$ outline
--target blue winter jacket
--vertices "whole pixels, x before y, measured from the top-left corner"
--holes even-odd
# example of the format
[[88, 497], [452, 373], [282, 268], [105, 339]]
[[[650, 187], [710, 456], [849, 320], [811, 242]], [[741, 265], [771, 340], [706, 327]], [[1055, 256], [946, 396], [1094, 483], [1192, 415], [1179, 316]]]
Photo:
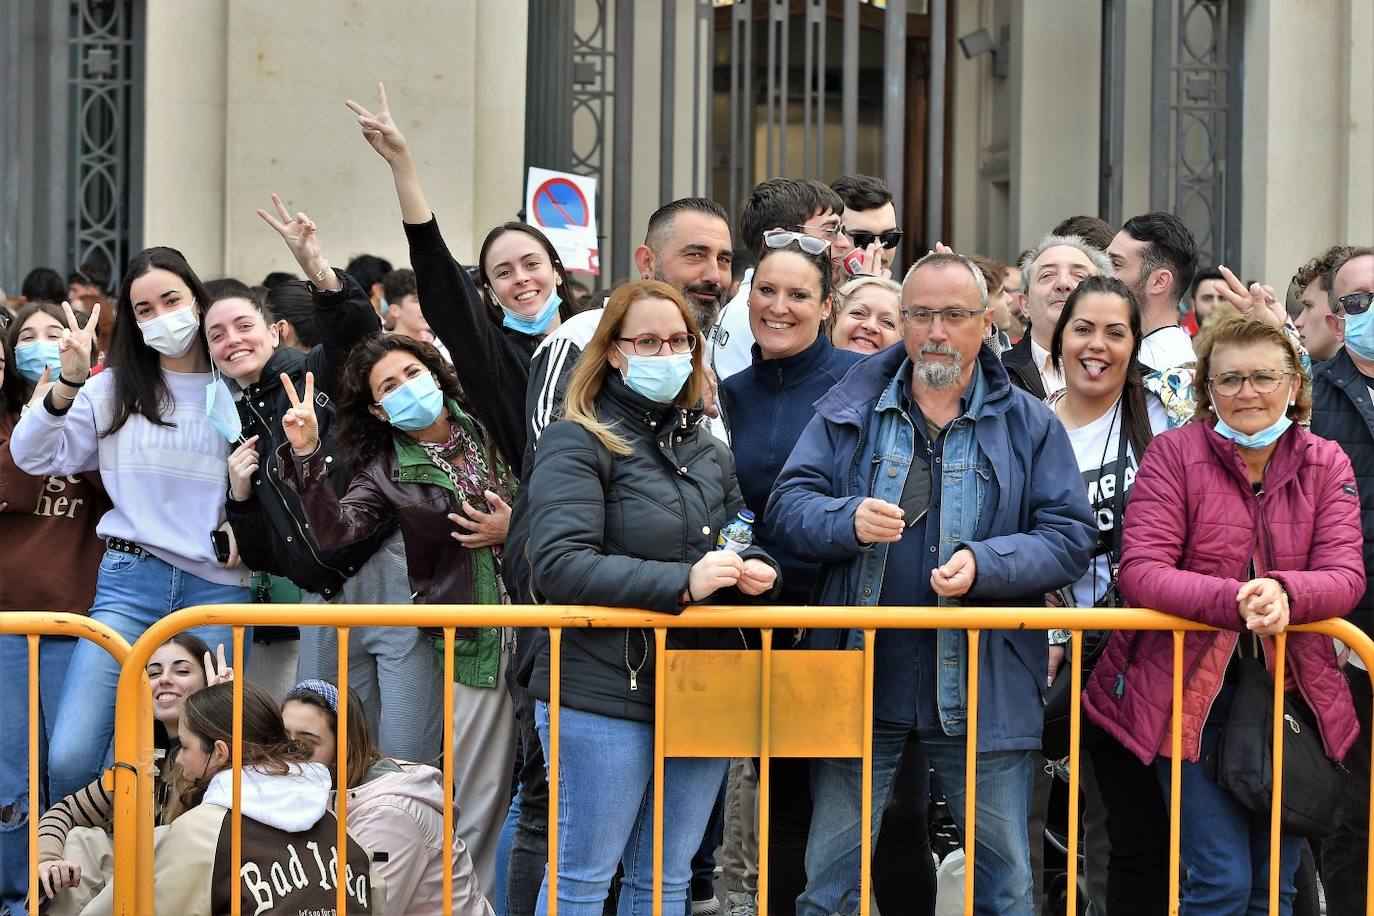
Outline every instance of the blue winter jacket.
[[[977, 458], [943, 463], [940, 562], [965, 546], [973, 552], [978, 566], [974, 585], [962, 599], [940, 599], [941, 606], [1044, 606], [1044, 594], [1074, 582], [1086, 572], [1097, 534], [1067, 433], [1046, 406], [1012, 385], [997, 356], [982, 348], [978, 368], [984, 377], [967, 415], [954, 420], [953, 435], [971, 423]], [[913, 439], [910, 420], [899, 410], [898, 378], [911, 370], [905, 348], [897, 346], [861, 361], [816, 406], [816, 411], [782, 471], [767, 508], [769, 526], [790, 536], [789, 549], [798, 557], [824, 564], [814, 604], [834, 606], [877, 605], [888, 545], [861, 546], [855, 537], [854, 518], [859, 503], [869, 495], [897, 503], [910, 465]], [[1048, 657], [1044, 630], [983, 631], [980, 654], [979, 752], [1039, 748]], [[937, 636], [937, 705], [945, 733], [965, 735], [967, 638], [962, 630], [940, 630]], [[811, 633], [812, 648], [862, 648], [863, 630], [825, 631]], [[971, 539], [954, 533], [972, 529]], [[875, 710], [883, 706], [883, 697], [875, 697]]]

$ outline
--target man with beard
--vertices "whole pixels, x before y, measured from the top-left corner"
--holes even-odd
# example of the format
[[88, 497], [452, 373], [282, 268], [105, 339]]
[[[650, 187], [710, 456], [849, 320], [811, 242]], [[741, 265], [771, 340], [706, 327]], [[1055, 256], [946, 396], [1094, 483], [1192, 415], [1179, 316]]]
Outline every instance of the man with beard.
[[1042, 400], [1064, 388], [1062, 372], [1050, 360], [1050, 345], [1064, 302], [1083, 279], [1093, 275], [1112, 275], [1112, 267], [1105, 254], [1078, 236], [1063, 236], [1051, 234], [1042, 238], [1021, 262], [1021, 295], [1025, 302], [1031, 323], [1030, 330], [1001, 358], [1013, 384]]
[[[684, 198], [667, 203], [650, 216], [644, 243], [635, 250], [635, 262], [641, 278], [665, 281], [683, 292], [699, 326], [698, 347], [704, 347], [732, 282], [731, 269], [733, 253], [728, 215], [721, 206], [706, 198]], [[544, 339], [536, 351], [530, 369], [526, 406], [531, 425], [525, 465], [530, 468], [536, 440], [561, 406], [565, 390], [583, 346], [592, 338], [604, 310], [596, 309], [572, 317]]]
[[[817, 411], [785, 464], [768, 505], [765, 523], [800, 560], [823, 564], [815, 604], [825, 606], [1043, 606], [1045, 595], [1084, 574], [1098, 533], [1081, 483], [1062, 473], [1075, 462], [1068, 435], [1047, 407], [1013, 386], [997, 356], [982, 344], [992, 323], [984, 275], [973, 262], [954, 253], [932, 253], [908, 271], [900, 300], [904, 343], [862, 360], [815, 405]], [[1049, 661], [1044, 630], [984, 631], [980, 663], [974, 912], [1026, 916], [1034, 913], [1027, 820], [1043, 721], [1043, 697]], [[959, 827], [964, 829], [968, 648], [963, 630], [879, 630], [873, 652], [872, 829], [876, 838], [907, 736], [915, 734], [940, 779]], [[812, 762], [814, 810], [806, 853], [807, 886], [797, 903], [797, 916], [818, 916], [857, 909], [860, 878], [860, 759], [826, 759]], [[862, 649], [864, 630], [816, 630], [807, 637], [812, 649]]]
[[1162, 373], [1192, 363], [1195, 358], [1191, 339], [1180, 325], [1180, 301], [1189, 288], [1198, 263], [1198, 247], [1194, 236], [1181, 219], [1169, 213], [1154, 212], [1130, 218], [1113, 239], [1107, 251], [1117, 276], [1132, 290], [1140, 310], [1143, 336], [1138, 359], [1146, 369]]

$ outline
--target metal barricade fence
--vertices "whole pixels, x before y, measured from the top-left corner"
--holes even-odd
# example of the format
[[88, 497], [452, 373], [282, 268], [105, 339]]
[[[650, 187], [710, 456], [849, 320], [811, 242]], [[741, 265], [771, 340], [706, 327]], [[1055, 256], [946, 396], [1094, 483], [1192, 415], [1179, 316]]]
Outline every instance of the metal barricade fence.
[[[653, 772], [654, 914], [662, 913], [663, 770], [666, 757], [759, 759], [759, 847], [758, 912], [767, 914], [770, 757], [846, 757], [862, 759], [861, 837], [871, 836], [874, 637], [877, 629], [964, 629], [968, 637], [964, 910], [972, 913], [974, 894], [979, 645], [984, 630], [1068, 628], [1072, 633], [1070, 746], [1080, 745], [1083, 635], [1086, 629], [1173, 631], [1173, 685], [1169, 873], [1170, 913], [1177, 913], [1179, 891], [1182, 670], [1184, 633], [1211, 628], [1154, 611], [1133, 609], [959, 608], [698, 607], [675, 616], [628, 609], [545, 605], [309, 606], [221, 605], [180, 610], [151, 626], [129, 651], [118, 686], [115, 738], [115, 836], [114, 913], [126, 916], [153, 914], [151, 713], [144, 667], [155, 649], [181, 630], [208, 624], [233, 627], [234, 658], [242, 658], [244, 627], [269, 625], [332, 626], [338, 630], [340, 697], [348, 696], [348, 635], [352, 627], [409, 626], [441, 628], [444, 634], [444, 863], [453, 861], [453, 737], [455, 628], [482, 626], [550, 629], [549, 786], [558, 786], [561, 631], [571, 628], [641, 628], [654, 630], [657, 665]], [[864, 651], [773, 651], [772, 629], [834, 628], [863, 629]], [[668, 650], [668, 629], [740, 627], [762, 631], [760, 650]], [[242, 677], [234, 686], [232, 857], [231, 876], [241, 867]], [[1283, 703], [1286, 633], [1275, 639], [1273, 786], [1283, 786]], [[1289, 628], [1340, 638], [1369, 667], [1374, 669], [1374, 641], [1346, 621], [1332, 620]], [[337, 796], [338, 856], [335, 883], [338, 914], [347, 913], [347, 792]], [[549, 914], [557, 913], [558, 791], [549, 791]], [[1068, 850], [1078, 848], [1078, 753], [1070, 757]], [[347, 701], [338, 706], [336, 785], [347, 785]], [[865, 845], [861, 858], [860, 913], [869, 916], [872, 858]], [[1272, 804], [1270, 862], [1278, 861], [1281, 792]], [[1068, 855], [1068, 913], [1077, 912], [1077, 856]], [[1270, 868], [1270, 913], [1278, 913], [1279, 869]], [[445, 867], [445, 915], [452, 912], [452, 873]], [[233, 916], [240, 916], [241, 895], [236, 886], [231, 894]], [[1374, 913], [1374, 882], [1370, 883], [1368, 905]], [[1368, 867], [1374, 875], [1373, 846]]]
[[[0, 635], [26, 636], [28, 677], [26, 686], [28, 715], [27, 727], [28, 745], [27, 773], [28, 813], [27, 817], [29, 877], [27, 910], [31, 913], [38, 914], [40, 897], [38, 844], [41, 794], [39, 784], [39, 713], [40, 639], [44, 636], [75, 637], [93, 642], [105, 649], [123, 669], [131, 648], [124, 638], [107, 626], [82, 615], [56, 612], [8, 612], [0, 613]], [[151, 717], [151, 697], [145, 674], [143, 681], [142, 701], [136, 711]], [[0, 683], [0, 689], [7, 690], [17, 689], [18, 685]], [[148, 744], [151, 745], [151, 721], [149, 721]]]

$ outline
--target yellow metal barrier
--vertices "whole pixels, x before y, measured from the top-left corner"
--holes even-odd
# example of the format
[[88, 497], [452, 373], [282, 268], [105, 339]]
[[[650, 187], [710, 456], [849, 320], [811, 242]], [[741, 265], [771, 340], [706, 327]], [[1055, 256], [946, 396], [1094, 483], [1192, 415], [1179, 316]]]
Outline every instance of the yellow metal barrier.
[[[770, 757], [856, 757], [862, 759], [861, 836], [871, 837], [873, 645], [877, 628], [963, 629], [968, 631], [967, 744], [965, 802], [965, 912], [972, 912], [974, 895], [979, 646], [982, 630], [1069, 628], [1073, 636], [1071, 747], [1079, 747], [1082, 639], [1085, 629], [1173, 631], [1174, 658], [1170, 819], [1170, 913], [1178, 913], [1183, 633], [1210, 628], [1149, 610], [1026, 608], [959, 608], [702, 607], [674, 616], [617, 608], [538, 606], [298, 606], [224, 605], [181, 610], [156, 623], [130, 650], [119, 681], [115, 738], [115, 914], [145, 916], [153, 913], [151, 818], [151, 727], [144, 666], [154, 650], [178, 631], [209, 624], [233, 626], [235, 658], [241, 658], [244, 627], [270, 625], [331, 626], [339, 629], [339, 694], [346, 697], [348, 630], [360, 626], [418, 626], [443, 628], [446, 692], [444, 706], [445, 863], [451, 861], [453, 765], [453, 655], [455, 627], [505, 626], [551, 630], [549, 785], [558, 787], [561, 635], [564, 628], [653, 628], [657, 661], [654, 781], [654, 913], [662, 914], [663, 769], [665, 757], [757, 757], [759, 761], [759, 910], [766, 913]], [[759, 628], [765, 637], [760, 651], [680, 651], [667, 649], [667, 631], [674, 628]], [[836, 628], [864, 629], [866, 649], [861, 652], [772, 651], [772, 628]], [[240, 796], [242, 681], [235, 686], [232, 875], [241, 867]], [[1070, 760], [1068, 913], [1076, 908], [1079, 779], [1076, 753]], [[1290, 628], [1338, 637], [1374, 669], [1374, 642], [1346, 621], [1336, 620]], [[1282, 719], [1286, 636], [1277, 637], [1273, 785], [1282, 787]], [[338, 797], [338, 872], [335, 877], [338, 913], [347, 913], [346, 848], [347, 792]], [[549, 802], [549, 913], [557, 913], [558, 791], [552, 790]], [[346, 784], [347, 703], [339, 704], [337, 783]], [[869, 914], [871, 857], [866, 847], [861, 858], [860, 912]], [[1278, 861], [1280, 796], [1276, 794], [1271, 812], [1271, 861]], [[1278, 869], [1270, 868], [1271, 913], [1278, 908]], [[445, 914], [451, 913], [451, 874], [445, 877]], [[240, 913], [240, 893], [231, 894], [234, 916]], [[1374, 912], [1374, 881], [1370, 884], [1369, 908]], [[1374, 847], [1368, 868], [1374, 875]]]
[[[83, 615], [53, 612], [8, 612], [0, 613], [0, 635], [23, 635], [27, 638], [28, 760], [28, 846], [29, 876], [28, 913], [38, 913], [40, 896], [38, 876], [39, 856], [38, 845], [40, 809], [38, 750], [39, 694], [39, 650], [41, 636], [76, 637], [96, 643], [106, 650], [122, 668], [131, 649], [126, 640], [112, 629]], [[150, 690], [145, 688], [139, 712], [151, 716]], [[13, 689], [15, 685], [3, 684], [0, 689]]]

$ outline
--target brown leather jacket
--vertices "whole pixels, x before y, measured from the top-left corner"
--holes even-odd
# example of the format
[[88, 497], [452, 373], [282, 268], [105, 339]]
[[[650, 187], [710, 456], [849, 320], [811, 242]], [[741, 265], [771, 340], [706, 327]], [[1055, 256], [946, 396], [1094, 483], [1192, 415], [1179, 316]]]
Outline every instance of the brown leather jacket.
[[[491, 548], [466, 549], [450, 537], [453, 526], [446, 516], [459, 511], [460, 496], [446, 474], [433, 464], [420, 446], [397, 437], [394, 448], [383, 449], [358, 472], [341, 499], [329, 484], [328, 465], [331, 459], [319, 451], [303, 459], [292, 454], [289, 445], [281, 446], [278, 463], [284, 483], [297, 491], [318, 544], [331, 549], [361, 540], [395, 520], [403, 536], [413, 601], [418, 604], [498, 603], [501, 599], [495, 585], [496, 569]], [[475, 630], [459, 631], [459, 638], [473, 638]]]

